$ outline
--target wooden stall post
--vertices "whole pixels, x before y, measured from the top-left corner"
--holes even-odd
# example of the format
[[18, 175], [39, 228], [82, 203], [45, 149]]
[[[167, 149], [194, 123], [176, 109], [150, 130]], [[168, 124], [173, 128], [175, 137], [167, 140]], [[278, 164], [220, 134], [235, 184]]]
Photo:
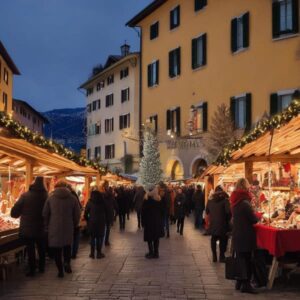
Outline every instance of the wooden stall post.
[[85, 177], [85, 186], [84, 184], [85, 197], [84, 202], [86, 203], [88, 200], [90, 196], [90, 189], [91, 177], [87, 175]]
[[253, 181], [253, 162], [251, 161], [246, 161], [245, 164], [245, 177], [248, 181], [251, 185]]
[[98, 174], [96, 176], [96, 186], [99, 187], [100, 186], [101, 176], [102, 175]]
[[26, 175], [25, 186], [25, 190], [27, 191], [29, 190], [29, 186], [32, 184], [33, 178], [33, 165], [31, 161], [26, 160]]

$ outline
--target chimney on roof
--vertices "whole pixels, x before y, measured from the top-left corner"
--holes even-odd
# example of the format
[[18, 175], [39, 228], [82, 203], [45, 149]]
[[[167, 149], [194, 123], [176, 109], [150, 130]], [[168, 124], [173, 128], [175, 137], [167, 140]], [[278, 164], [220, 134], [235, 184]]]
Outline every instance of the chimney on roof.
[[123, 56], [127, 56], [130, 52], [130, 47], [126, 42], [125, 40], [125, 42], [121, 47], [121, 55]]

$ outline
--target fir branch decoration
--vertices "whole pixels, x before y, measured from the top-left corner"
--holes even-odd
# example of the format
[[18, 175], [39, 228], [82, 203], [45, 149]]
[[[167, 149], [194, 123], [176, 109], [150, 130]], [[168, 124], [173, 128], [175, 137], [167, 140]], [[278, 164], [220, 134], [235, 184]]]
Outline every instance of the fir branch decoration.
[[50, 152], [55, 153], [76, 163], [81, 166], [86, 167], [91, 167], [100, 172], [100, 174], [106, 174], [106, 169], [97, 162], [90, 161], [83, 157], [66, 148], [62, 145], [55, 142], [47, 139], [43, 136], [33, 132], [26, 127], [21, 125], [19, 123], [12, 119], [12, 117], [3, 112], [0, 112], [0, 127], [4, 128], [8, 131], [11, 136], [15, 138], [22, 139], [34, 145], [45, 149]]

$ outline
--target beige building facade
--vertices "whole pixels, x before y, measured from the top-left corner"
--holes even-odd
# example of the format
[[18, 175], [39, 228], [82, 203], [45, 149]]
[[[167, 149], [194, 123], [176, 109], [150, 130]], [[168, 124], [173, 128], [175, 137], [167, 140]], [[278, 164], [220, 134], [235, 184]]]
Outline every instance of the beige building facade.
[[88, 158], [101, 161], [103, 165], [114, 171], [118, 171], [126, 173], [132, 173], [138, 171], [140, 145], [139, 142], [139, 126], [140, 122], [139, 117], [139, 85], [140, 57], [139, 53], [130, 53], [128, 45], [123, 45], [121, 55], [113, 55], [109, 56], [105, 65], [100, 67], [98, 71], [94, 69], [97, 73], [80, 87], [86, 90], [87, 98], [87, 141], [86, 152]]

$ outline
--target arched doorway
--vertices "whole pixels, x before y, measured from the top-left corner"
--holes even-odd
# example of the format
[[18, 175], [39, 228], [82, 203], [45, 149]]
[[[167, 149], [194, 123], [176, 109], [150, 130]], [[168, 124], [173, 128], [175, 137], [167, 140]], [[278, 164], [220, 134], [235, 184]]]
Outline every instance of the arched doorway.
[[200, 158], [195, 161], [194, 162], [192, 166], [192, 173], [193, 177], [197, 177], [201, 176], [207, 167], [208, 166], [207, 161], [202, 158]]
[[166, 168], [166, 175], [172, 180], [180, 180], [184, 178], [184, 172], [183, 165], [180, 159], [176, 157], [174, 157], [168, 161]]

